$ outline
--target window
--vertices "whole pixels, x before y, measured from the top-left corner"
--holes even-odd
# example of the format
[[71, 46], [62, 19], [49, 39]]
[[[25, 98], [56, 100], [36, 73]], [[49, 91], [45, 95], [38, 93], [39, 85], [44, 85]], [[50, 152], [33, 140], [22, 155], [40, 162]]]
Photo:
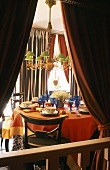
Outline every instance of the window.
[[[70, 86], [66, 79], [65, 74], [62, 68], [61, 67], [60, 61], [58, 64], [58, 67], [54, 67], [52, 71], [50, 73], [48, 80], [48, 91], [62, 90], [69, 91], [70, 91]], [[58, 43], [58, 35], [56, 35], [56, 37], [54, 49], [54, 56], [56, 56], [60, 53]]]

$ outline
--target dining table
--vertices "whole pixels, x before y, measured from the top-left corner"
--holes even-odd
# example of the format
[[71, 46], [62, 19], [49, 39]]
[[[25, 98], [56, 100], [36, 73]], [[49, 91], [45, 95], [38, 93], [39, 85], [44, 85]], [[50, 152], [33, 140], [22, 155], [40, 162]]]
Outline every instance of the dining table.
[[[75, 111], [69, 111], [68, 107], [67, 106], [63, 108], [60, 108], [59, 110], [59, 114], [55, 116], [66, 116], [65, 120], [63, 121], [62, 128], [62, 136], [69, 139], [70, 142], [76, 142], [80, 141], [89, 140], [96, 129], [97, 128], [97, 124], [91, 114], [86, 112], [86, 113], [77, 114]], [[41, 110], [45, 108], [36, 107], [33, 111], [33, 109], [21, 109], [19, 106], [14, 109], [11, 117], [5, 121], [4, 121], [3, 125], [2, 134], [3, 138], [8, 139], [10, 139], [14, 137], [19, 135], [19, 136], [23, 137], [24, 133], [24, 123], [22, 117], [20, 116], [20, 112], [21, 113], [29, 117], [32, 117], [38, 119], [52, 119], [54, 116], [49, 116], [43, 115]], [[51, 128], [52, 128], [52, 126], [48, 126], [48, 127], [42, 125], [42, 126], [37, 125], [33, 125], [30, 127], [34, 129], [32, 130], [47, 130]]]

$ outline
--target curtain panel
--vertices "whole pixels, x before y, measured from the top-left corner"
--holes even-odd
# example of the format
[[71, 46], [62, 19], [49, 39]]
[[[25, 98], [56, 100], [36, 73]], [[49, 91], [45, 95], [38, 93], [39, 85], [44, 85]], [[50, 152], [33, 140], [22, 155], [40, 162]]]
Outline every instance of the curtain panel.
[[[106, 11], [103, 4], [103, 10], [99, 9], [99, 10], [87, 8], [75, 5], [70, 5], [67, 3], [61, 3], [62, 9], [63, 18], [70, 48], [72, 56], [72, 61], [74, 65], [75, 69], [76, 76], [82, 95], [87, 106], [90, 112], [98, 123], [100, 132], [100, 137], [105, 137], [110, 136], [110, 108], [109, 110], [110, 104], [110, 76], [109, 72], [110, 68], [110, 26], [109, 21], [110, 23], [110, 10]], [[93, 165], [93, 170], [103, 170], [103, 152], [100, 151], [96, 153], [97, 157], [96, 156], [97, 161], [96, 165]], [[105, 0], [104, 5], [106, 1]], [[99, 5], [100, 7], [100, 2]], [[110, 2], [108, 5], [109, 6]]]
[[[49, 47], [50, 45], [50, 51], [49, 49], [50, 53], [50, 57], [53, 58], [54, 56], [54, 48], [56, 36], [56, 34], [51, 34], [50, 37], [50, 42]], [[52, 71], [47, 71], [47, 75], [49, 79], [50, 73]]]
[[56, 36], [56, 34], [51, 34], [50, 43], [50, 57], [53, 58], [54, 54], [54, 48]]
[[[70, 85], [70, 93], [72, 96], [76, 95], [80, 95], [80, 93], [78, 85], [76, 82], [73, 69], [71, 68], [68, 69], [64, 71], [65, 73], [65, 74], [67, 81]], [[58, 44], [59, 42], [60, 53], [62, 53], [67, 57], [69, 55], [67, 49], [67, 47], [64, 35], [58, 35]]]
[[[48, 85], [47, 82], [48, 74], [46, 70], [45, 69], [41, 69], [43, 70], [37, 68], [34, 70], [31, 69], [29, 70], [26, 69], [26, 62], [24, 59], [21, 70], [20, 75], [22, 81], [20, 82], [22, 87], [21, 91], [23, 91], [25, 92], [25, 96], [24, 99], [27, 100], [32, 100], [32, 97], [38, 96], [39, 97], [43, 94], [47, 94]], [[39, 30], [31, 29], [30, 35], [29, 38], [27, 45], [27, 47], [26, 51], [30, 51], [34, 52], [36, 59], [42, 52], [47, 50], [48, 46], [48, 32], [43, 30]]]
[[[58, 35], [58, 42], [60, 50], [60, 53], [62, 53], [67, 57], [68, 56], [68, 52], [67, 49], [64, 35]], [[69, 84], [69, 69], [65, 70], [64, 71], [66, 78], [66, 79]]]
[[1, 53], [0, 62], [0, 82], [1, 80], [0, 87], [0, 115], [1, 115], [5, 107], [5, 106], [9, 99], [11, 95], [15, 85], [21, 66], [23, 59], [29, 35], [31, 29], [34, 16], [37, 3], [37, 0], [29, 0], [31, 1], [23, 0], [15, 0], [13, 4], [13, 0], [7, 1], [1, 0], [0, 3], [0, 55]]

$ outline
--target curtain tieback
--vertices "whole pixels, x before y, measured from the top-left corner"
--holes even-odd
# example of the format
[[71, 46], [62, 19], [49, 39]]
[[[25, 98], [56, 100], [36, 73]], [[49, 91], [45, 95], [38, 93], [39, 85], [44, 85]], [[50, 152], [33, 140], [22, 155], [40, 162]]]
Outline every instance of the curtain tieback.
[[98, 126], [98, 130], [101, 131], [105, 130], [109, 128], [110, 128], [110, 122], [106, 123], [108, 124], [100, 125]]

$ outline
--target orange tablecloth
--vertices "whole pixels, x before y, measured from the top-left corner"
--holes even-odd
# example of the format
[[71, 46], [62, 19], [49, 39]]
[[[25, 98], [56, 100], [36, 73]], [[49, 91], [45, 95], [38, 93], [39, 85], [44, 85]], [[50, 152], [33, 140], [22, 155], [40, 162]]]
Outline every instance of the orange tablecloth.
[[[81, 114], [81, 117], [77, 117], [76, 114], [70, 113], [68, 113], [68, 117], [64, 120], [62, 127], [62, 135], [70, 140], [70, 142], [73, 142], [85, 140], [91, 139], [90, 138], [95, 130], [97, 126], [97, 125], [91, 115], [87, 114]], [[4, 122], [3, 127], [2, 135], [4, 139], [5, 138], [9, 139], [16, 135], [20, 135], [23, 136], [23, 122], [22, 118], [19, 113], [23, 113], [28, 115], [29, 116], [39, 118], [48, 119], [52, 117], [50, 117], [42, 116], [39, 112], [35, 111], [27, 113], [26, 113], [22, 110], [18, 108], [14, 109], [12, 117], [12, 118], [8, 120], [8, 119]], [[33, 128], [36, 129], [41, 129], [45, 130], [46, 127], [45, 126], [33, 125]]]
[[[96, 123], [90, 114], [81, 114], [81, 116], [79, 117], [74, 113], [69, 113], [68, 111], [68, 117], [63, 121], [62, 128], [62, 135], [70, 140], [70, 142], [75, 142], [79, 141], [88, 140], [90, 139], [93, 133], [97, 127], [97, 125]], [[20, 117], [20, 113], [22, 113], [28, 115], [29, 117], [33, 117], [39, 119], [49, 119], [53, 117], [50, 117], [42, 116], [39, 111], [31, 111], [33, 112], [26, 113], [18, 107], [19, 108], [14, 109], [11, 119], [7, 119], [3, 124], [2, 134], [3, 138], [9, 139], [13, 137], [14, 136], [19, 135], [23, 136], [23, 129], [24, 131], [23, 125], [23, 121], [21, 115]], [[52, 129], [52, 126], [48, 126], [48, 129], [46, 126], [32, 125], [31, 123], [31, 128], [39, 130], [45, 130]], [[75, 162], [77, 162], [77, 155], [74, 154], [73, 157]], [[62, 114], [61, 116], [63, 116]]]

